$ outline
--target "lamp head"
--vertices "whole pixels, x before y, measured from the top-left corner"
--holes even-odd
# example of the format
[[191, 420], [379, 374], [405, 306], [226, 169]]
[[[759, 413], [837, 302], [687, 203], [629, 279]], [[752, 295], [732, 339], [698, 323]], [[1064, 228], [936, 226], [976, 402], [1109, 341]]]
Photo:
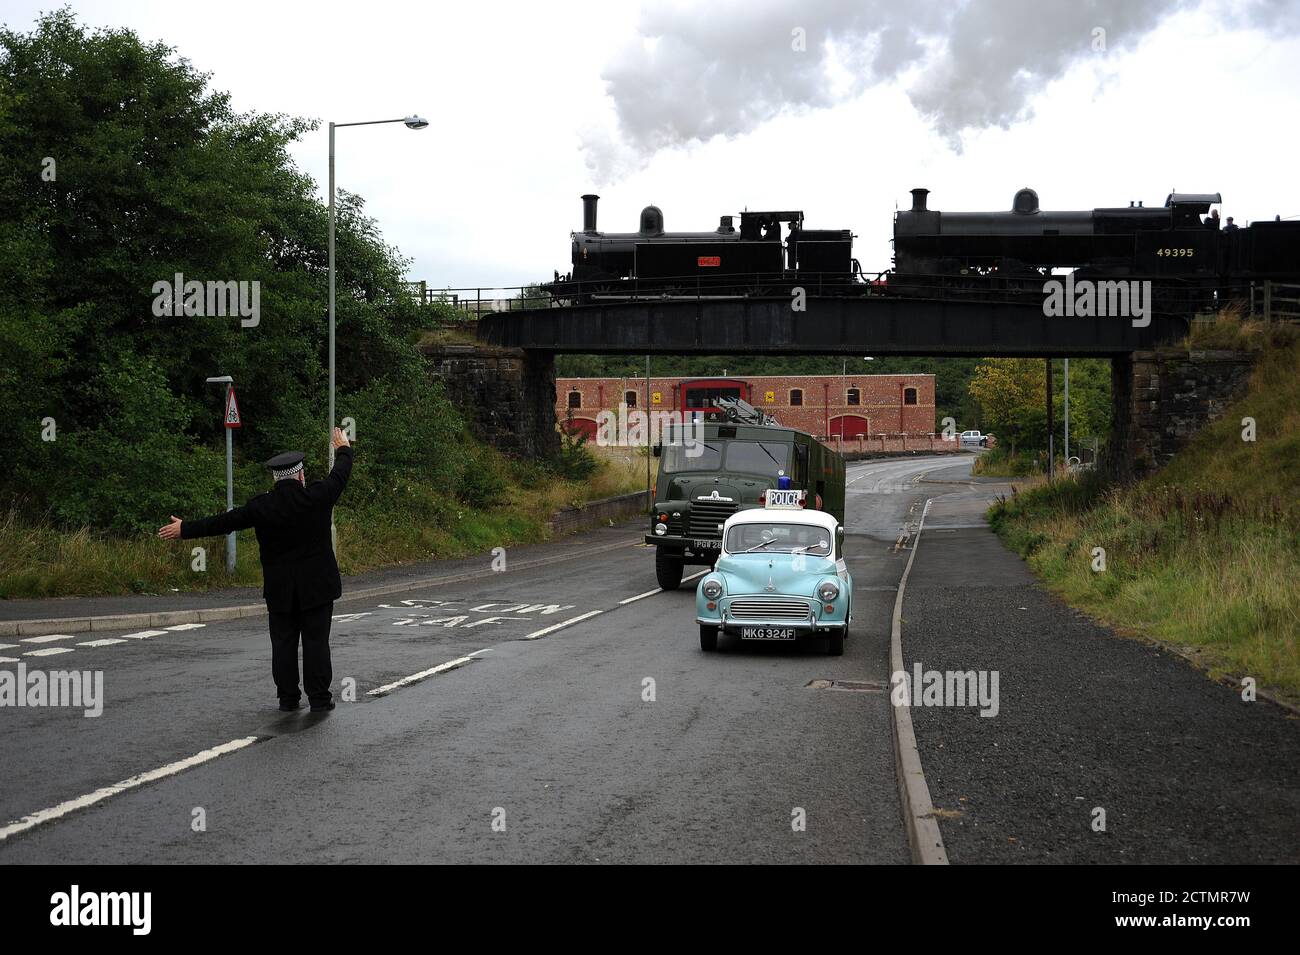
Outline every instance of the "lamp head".
[[413, 114], [405, 118], [404, 123], [407, 127], [416, 130], [425, 128], [430, 124], [427, 120], [420, 116]]

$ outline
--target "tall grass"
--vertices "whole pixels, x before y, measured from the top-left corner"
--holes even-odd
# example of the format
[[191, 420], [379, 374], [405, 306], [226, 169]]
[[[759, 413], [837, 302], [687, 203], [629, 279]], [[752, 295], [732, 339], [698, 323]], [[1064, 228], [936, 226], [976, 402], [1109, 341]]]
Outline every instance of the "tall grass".
[[[557, 510], [569, 505], [639, 489], [645, 480], [618, 462], [598, 460], [593, 473], [584, 480], [565, 480], [541, 465], [513, 461], [485, 449], [480, 465], [493, 471], [482, 503], [476, 507], [443, 495], [440, 489], [422, 485], [392, 488], [382, 499], [348, 501], [336, 510], [340, 565], [345, 575], [427, 559], [464, 557], [496, 548], [546, 540], [548, 521]], [[208, 590], [237, 586], [261, 586], [256, 540], [252, 530], [238, 534], [238, 563], [234, 575], [226, 575], [224, 541], [219, 538], [168, 543], [147, 535], [123, 537], [88, 528], [60, 529], [45, 514], [31, 513], [19, 501], [0, 514], [0, 599]], [[206, 547], [206, 571], [192, 570], [192, 549]]]
[[[1163, 472], [1136, 485], [1108, 489], [1096, 474], [1060, 479], [999, 502], [991, 511], [993, 526], [1064, 599], [1109, 625], [1195, 651], [1203, 664], [1218, 675], [1249, 676], [1291, 698], [1300, 700], [1300, 605], [1296, 601], [1300, 573], [1300, 346], [1273, 344], [1262, 355], [1246, 397], [1200, 434]], [[1242, 440], [1242, 417], [1256, 419], [1256, 442]], [[1095, 547], [1104, 549], [1105, 570], [1094, 571]]]

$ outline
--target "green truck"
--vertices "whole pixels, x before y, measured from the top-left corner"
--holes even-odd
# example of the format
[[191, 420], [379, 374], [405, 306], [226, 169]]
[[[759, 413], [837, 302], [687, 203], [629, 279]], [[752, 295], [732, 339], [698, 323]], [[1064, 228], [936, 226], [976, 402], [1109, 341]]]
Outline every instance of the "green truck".
[[843, 526], [845, 501], [845, 467], [843, 457], [806, 432], [781, 426], [743, 401], [723, 398], [726, 421], [704, 421], [698, 442], [698, 429], [686, 424], [684, 434], [670, 429], [653, 451], [659, 462], [655, 501], [645, 542], [656, 547], [656, 574], [659, 585], [666, 590], [679, 588], [686, 565], [712, 566], [720, 552], [722, 524], [736, 510], [763, 506], [765, 491], [781, 487], [805, 491], [807, 505], [831, 513]]

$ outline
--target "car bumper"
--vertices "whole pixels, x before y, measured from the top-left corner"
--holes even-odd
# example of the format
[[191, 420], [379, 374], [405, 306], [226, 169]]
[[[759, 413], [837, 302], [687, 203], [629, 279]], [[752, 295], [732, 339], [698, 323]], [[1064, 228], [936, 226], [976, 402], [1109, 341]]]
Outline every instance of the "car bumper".
[[742, 619], [714, 617], [697, 615], [696, 622], [700, 625], [717, 627], [724, 633], [737, 633], [743, 628], [790, 628], [807, 635], [846, 630], [847, 621], [834, 619], [817, 619], [811, 618], [799, 620], [785, 619]]
[[652, 533], [648, 533], [642, 536], [645, 543], [654, 546], [665, 547], [674, 551], [680, 551], [687, 556], [714, 559], [721, 555], [721, 539], [712, 539], [690, 538], [674, 535], [656, 535]]

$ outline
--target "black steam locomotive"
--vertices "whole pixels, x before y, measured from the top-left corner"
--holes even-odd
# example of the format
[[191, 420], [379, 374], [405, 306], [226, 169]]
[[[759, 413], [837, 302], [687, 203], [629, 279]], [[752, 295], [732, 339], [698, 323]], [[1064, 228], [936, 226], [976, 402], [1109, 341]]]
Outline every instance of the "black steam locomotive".
[[574, 303], [647, 297], [765, 295], [787, 294], [797, 285], [812, 295], [894, 294], [943, 298], [985, 296], [1040, 299], [1054, 270], [1072, 270], [1076, 280], [1151, 280], [1157, 309], [1189, 313], [1250, 296], [1252, 284], [1266, 280], [1300, 286], [1300, 222], [1262, 221], [1245, 228], [1223, 227], [1211, 209], [1222, 201], [1218, 194], [1170, 193], [1162, 207], [1130, 206], [1061, 212], [1041, 211], [1037, 193], [1028, 187], [1016, 193], [1009, 212], [942, 212], [927, 208], [928, 189], [912, 189], [913, 207], [894, 215], [894, 269], [877, 276], [864, 275], [852, 252], [851, 230], [805, 230], [800, 211], [741, 212], [737, 229], [734, 216], [725, 215], [712, 232], [666, 232], [662, 210], [652, 205], [642, 210], [638, 232], [608, 233], [597, 231], [597, 195], [583, 195], [583, 230], [572, 234], [572, 271], [545, 287], [557, 299]]
[[1028, 187], [1016, 193], [1009, 212], [944, 213], [927, 207], [928, 189], [912, 189], [912, 208], [896, 213], [894, 227], [895, 268], [889, 277], [889, 291], [907, 294], [1018, 292], [1040, 294], [1053, 269], [1073, 269], [1075, 279], [1149, 280], [1165, 308], [1193, 311], [1249, 294], [1250, 283], [1261, 280], [1300, 282], [1300, 222], [1263, 221], [1246, 228], [1222, 227], [1212, 207], [1222, 202], [1219, 194], [1170, 193], [1163, 207], [1144, 207], [1140, 202], [1124, 207], [1062, 212], [1041, 211], [1037, 193]]
[[546, 287], [555, 297], [578, 302], [636, 297], [711, 294], [781, 295], [797, 284], [808, 286], [809, 295], [832, 286], [848, 287], [861, 270], [852, 256], [852, 233], [848, 230], [805, 230], [802, 211], [741, 212], [737, 229], [733, 215], [722, 215], [718, 228], [710, 232], [666, 232], [662, 210], [652, 205], [642, 209], [638, 232], [625, 233], [600, 232], [597, 228], [597, 195], [583, 195], [583, 231], [572, 234], [572, 271]]

